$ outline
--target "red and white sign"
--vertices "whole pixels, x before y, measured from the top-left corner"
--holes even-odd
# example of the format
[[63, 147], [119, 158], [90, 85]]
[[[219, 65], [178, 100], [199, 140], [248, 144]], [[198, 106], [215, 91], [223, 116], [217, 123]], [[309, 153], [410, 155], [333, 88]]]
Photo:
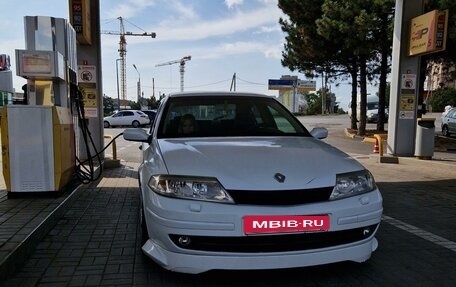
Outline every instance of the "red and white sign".
[[85, 65], [87, 66], [81, 65], [83, 66], [79, 65], [78, 68], [78, 82], [81, 83], [95, 83], [97, 82], [96, 77], [96, 66], [90, 65]]
[[244, 234], [279, 233], [305, 232], [320, 231], [328, 231], [330, 227], [330, 219], [329, 215], [297, 215], [275, 216], [258, 216], [246, 216], [243, 218], [244, 228]]

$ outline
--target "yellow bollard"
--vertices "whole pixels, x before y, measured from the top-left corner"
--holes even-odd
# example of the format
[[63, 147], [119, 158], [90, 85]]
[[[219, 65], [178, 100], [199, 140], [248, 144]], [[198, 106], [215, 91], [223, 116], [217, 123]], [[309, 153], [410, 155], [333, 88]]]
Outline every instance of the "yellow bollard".
[[[112, 144], [112, 148], [113, 160], [117, 160], [116, 142], [115, 139]], [[110, 135], [104, 135], [104, 138], [112, 140], [114, 138]]]
[[[374, 134], [376, 141], [375, 146], [378, 142], [378, 153], [380, 157], [382, 157], [384, 152], [383, 149], [383, 141], [387, 138], [387, 134]], [[374, 145], [374, 149], [375, 151], [375, 147]]]

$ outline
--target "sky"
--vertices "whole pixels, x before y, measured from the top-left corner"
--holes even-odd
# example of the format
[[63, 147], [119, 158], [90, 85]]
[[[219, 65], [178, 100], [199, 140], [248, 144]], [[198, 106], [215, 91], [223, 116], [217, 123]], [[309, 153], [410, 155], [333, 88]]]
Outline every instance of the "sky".
[[[285, 34], [280, 30], [279, 17], [286, 17], [277, 5], [278, 0], [100, 0], [100, 25], [102, 31], [120, 31], [119, 17], [123, 18], [125, 31], [134, 33], [155, 32], [156, 38], [136, 36], [126, 36], [127, 47], [126, 66], [127, 100], [136, 100], [136, 87], [139, 76], [144, 97], [151, 97], [153, 92], [157, 98], [160, 93], [180, 92], [180, 79], [179, 64], [155, 66], [191, 55], [191, 60], [186, 62], [184, 77], [184, 91], [210, 90], [215, 91], [230, 91], [232, 77], [236, 73], [236, 90], [278, 96], [278, 90], [268, 90], [268, 79], [278, 79], [283, 75], [292, 75], [304, 80], [310, 80], [300, 73], [281, 66], [282, 51], [285, 41]], [[62, 0], [13, 0], [1, 0], [3, 14], [0, 20], [0, 37], [2, 41], [0, 47], [0, 54], [8, 54], [11, 58], [13, 74], [15, 75], [15, 49], [25, 49], [24, 24], [24, 16], [46, 16], [69, 19], [68, 1]], [[117, 98], [116, 61], [119, 57], [119, 35], [101, 34], [103, 93], [112, 98]], [[346, 81], [330, 87], [341, 107], [347, 110], [350, 94], [350, 83]], [[21, 92], [21, 86], [26, 82], [23, 78], [15, 76], [13, 82], [15, 90]], [[321, 78], [315, 78], [318, 90], [321, 86]]]

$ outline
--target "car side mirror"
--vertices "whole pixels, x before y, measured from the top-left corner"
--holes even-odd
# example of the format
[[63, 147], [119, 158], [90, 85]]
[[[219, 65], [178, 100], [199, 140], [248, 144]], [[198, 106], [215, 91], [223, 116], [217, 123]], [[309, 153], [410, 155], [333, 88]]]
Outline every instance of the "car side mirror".
[[141, 142], [149, 142], [149, 135], [145, 130], [136, 128], [128, 128], [124, 130], [123, 134], [123, 138], [128, 141]]
[[315, 127], [317, 128], [313, 128], [310, 133], [313, 137], [319, 139], [323, 139], [327, 137], [328, 135], [328, 130], [325, 128], [319, 127]]

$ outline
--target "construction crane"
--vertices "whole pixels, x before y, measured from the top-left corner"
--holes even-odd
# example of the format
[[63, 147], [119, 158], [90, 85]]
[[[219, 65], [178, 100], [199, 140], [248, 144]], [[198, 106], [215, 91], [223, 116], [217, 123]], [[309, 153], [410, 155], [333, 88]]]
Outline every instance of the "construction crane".
[[156, 32], [149, 33], [145, 32], [143, 33], [139, 33], [125, 32], [122, 16], [117, 18], [120, 22], [120, 31], [101, 31], [101, 34], [120, 35], [119, 47], [120, 63], [121, 61], [120, 69], [121, 97], [124, 103], [127, 100], [126, 95], [127, 86], [126, 88], [126, 50], [126, 36], [149, 36], [155, 39], [156, 35]]
[[175, 60], [159, 64], [156, 65], [157, 68], [159, 66], [170, 65], [178, 63], [180, 64], [180, 70], [179, 68], [180, 74], [180, 91], [183, 92], [184, 90], [184, 78], [185, 62], [191, 60], [191, 56], [186, 56], [178, 60]]

